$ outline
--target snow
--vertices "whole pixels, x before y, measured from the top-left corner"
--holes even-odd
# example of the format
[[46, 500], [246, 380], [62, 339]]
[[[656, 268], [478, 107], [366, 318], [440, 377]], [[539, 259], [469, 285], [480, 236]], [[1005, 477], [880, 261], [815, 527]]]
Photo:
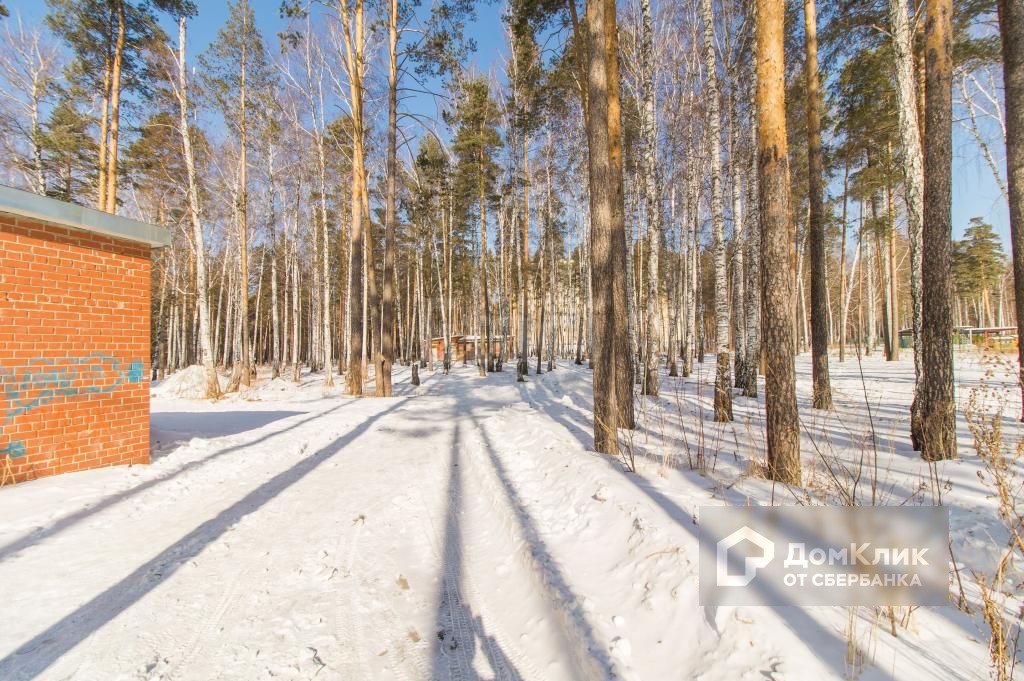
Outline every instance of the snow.
[[[869, 412], [874, 425], [879, 471], [877, 503], [932, 503], [929, 467], [910, 450], [906, 431], [912, 376], [910, 356], [891, 364], [877, 356], [832, 363], [837, 410], [828, 416], [809, 409], [809, 358], [798, 358], [805, 488], [781, 488], [753, 474], [763, 453], [763, 403], [736, 395], [732, 425], [711, 422], [713, 362], [698, 365], [692, 379], [663, 378], [661, 398], [642, 400], [636, 429], [629, 438], [638, 472], [590, 450], [591, 372], [569, 363], [518, 384], [512, 370], [480, 379], [474, 366], [457, 365], [449, 376], [421, 370], [422, 386], [411, 387], [407, 368], [395, 371], [396, 399], [349, 398], [314, 374], [270, 380], [216, 402], [191, 400], [195, 370], [182, 371], [153, 386], [153, 464], [73, 473], [0, 490], [0, 680], [33, 679], [475, 679], [848, 679], [848, 608], [701, 608], [697, 602], [697, 516], [700, 505], [833, 502], [842, 492], [825, 473], [825, 464], [853, 466], [871, 446]], [[867, 659], [861, 679], [973, 679], [987, 676], [986, 633], [979, 619], [947, 607], [917, 609], [897, 637], [868, 608], [854, 611], [855, 640]], [[961, 460], [936, 466], [944, 503], [950, 507], [955, 559], [967, 569], [990, 569], [1004, 540], [961, 414]], [[1020, 411], [1012, 366], [968, 353], [957, 356], [960, 404], [983, 384], [1005, 396], [1008, 416]], [[1019, 438], [1018, 424], [1006, 418], [1005, 438]], [[871, 504], [871, 486], [861, 485], [857, 498]]]
[[206, 376], [204, 368], [198, 365], [194, 365], [172, 374], [163, 380], [153, 384], [153, 395], [173, 397], [187, 399], [202, 399], [206, 393]]

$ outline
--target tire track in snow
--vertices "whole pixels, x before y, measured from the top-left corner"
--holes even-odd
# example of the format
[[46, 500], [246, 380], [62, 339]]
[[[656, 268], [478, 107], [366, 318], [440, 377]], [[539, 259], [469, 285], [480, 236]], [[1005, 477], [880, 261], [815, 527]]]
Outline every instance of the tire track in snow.
[[[494, 446], [486, 428], [489, 423], [497, 425], [501, 432], [500, 442], [527, 447], [536, 446], [536, 442], [523, 436], [522, 427], [508, 428], [505, 422], [507, 408], [475, 421], [476, 427], [474, 435], [477, 445], [467, 458], [475, 470], [474, 477], [487, 487], [495, 514], [510, 535], [529, 550], [517, 553], [538, 587], [537, 592], [541, 594], [554, 612], [566, 641], [570, 645], [574, 667], [585, 681], [626, 678], [626, 673], [607, 653], [608, 647], [596, 638], [581, 604], [559, 570], [555, 560], [544, 547], [534, 520], [530, 516], [501, 462], [501, 455]], [[503, 506], [510, 511], [511, 519], [499, 511]], [[539, 414], [533, 407], [527, 407], [531, 413]]]
[[[442, 647], [450, 681], [473, 681], [480, 678], [474, 667], [475, 645], [479, 642], [496, 681], [542, 680], [546, 678], [504, 631], [500, 619], [492, 616], [486, 600], [478, 589], [474, 575], [479, 566], [467, 564], [462, 545], [468, 542], [461, 518], [465, 496], [472, 499], [476, 495], [462, 495], [463, 482], [459, 462], [464, 460], [465, 447], [459, 442], [460, 428], [456, 421], [447, 472], [450, 478], [446, 483], [438, 479], [436, 465], [428, 469], [437, 489], [447, 489], [443, 527], [445, 535], [442, 547], [435, 530], [439, 525], [436, 515], [429, 512], [429, 506], [420, 494], [422, 508], [429, 517], [435, 557], [442, 561], [440, 610], [444, 611], [444, 619], [455, 634], [455, 648], [443, 640], [436, 642]], [[476, 513], [482, 509], [478, 503], [472, 510]], [[437, 663], [435, 659], [434, 679], [437, 681]]]

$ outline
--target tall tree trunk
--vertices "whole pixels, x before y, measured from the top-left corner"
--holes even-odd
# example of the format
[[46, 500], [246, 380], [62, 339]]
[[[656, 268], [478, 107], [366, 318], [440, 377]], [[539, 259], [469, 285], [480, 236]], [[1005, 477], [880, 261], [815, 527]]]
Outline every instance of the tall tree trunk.
[[[757, 398], [758, 394], [758, 374], [762, 353], [761, 330], [762, 283], [761, 262], [761, 222], [759, 212], [755, 212], [754, 207], [759, 205], [758, 140], [757, 114], [755, 101], [756, 85], [753, 81], [750, 88], [752, 105], [751, 128], [752, 139], [750, 159], [751, 165], [748, 182], [748, 204], [750, 208], [747, 212], [745, 275], [746, 279], [745, 293], [746, 317], [747, 328], [746, 337], [747, 357], [745, 363], [744, 396]], [[756, 74], [751, 80], [756, 81]]]
[[705, 59], [708, 115], [708, 151], [710, 155], [710, 168], [712, 192], [712, 217], [714, 264], [716, 372], [714, 399], [714, 421], [732, 421], [731, 371], [729, 349], [729, 297], [724, 229], [721, 148], [721, 128], [713, 6], [712, 0], [701, 0], [702, 16], [704, 27], [704, 55]]
[[[1002, 44], [1004, 89], [1006, 108], [1006, 156], [1009, 212], [1013, 266], [1014, 294], [1018, 339], [1024, 339], [1024, 4], [1019, 0], [998, 0], [998, 5]], [[1018, 340], [1019, 380], [1024, 404], [1024, 343]], [[1024, 421], [1024, 411], [1020, 418]]]
[[829, 374], [828, 343], [828, 318], [825, 239], [824, 189], [821, 146], [820, 93], [818, 65], [815, 0], [804, 0], [806, 55], [805, 71], [807, 96], [808, 174], [809, 219], [808, 223], [811, 273], [811, 341], [812, 351], [812, 403], [814, 408], [829, 410], [833, 407]]
[[604, 41], [607, 96], [607, 113], [606, 117], [610, 181], [609, 191], [613, 193], [611, 204], [612, 226], [613, 302], [615, 319], [612, 331], [615, 335], [616, 387], [617, 393], [616, 406], [619, 412], [618, 427], [631, 429], [635, 427], [633, 390], [635, 382], [635, 357], [632, 353], [631, 318], [627, 296], [627, 258], [630, 252], [627, 246], [624, 207], [622, 132], [616, 3], [604, 1]]
[[388, 41], [389, 64], [388, 87], [388, 115], [385, 212], [385, 241], [382, 295], [382, 317], [380, 350], [375, 363], [376, 395], [380, 397], [391, 397], [393, 393], [392, 378], [392, 369], [395, 357], [394, 332], [395, 302], [394, 273], [397, 244], [396, 233], [397, 112], [398, 58], [397, 52], [398, 34], [398, 0], [390, 0], [389, 6]]
[[839, 337], [839, 363], [845, 362], [845, 347], [847, 335], [846, 324], [846, 304], [845, 306], [847, 284], [846, 265], [847, 235], [849, 175], [849, 163], [845, 160], [844, 165], [841, 234], [840, 265], [840, 303], [841, 307]]
[[227, 391], [236, 391], [240, 385], [250, 385], [250, 343], [248, 323], [248, 243], [247, 150], [248, 146], [246, 69], [247, 58], [244, 40], [243, 42], [240, 74], [239, 105], [239, 165], [237, 209], [239, 224], [239, 267], [237, 323], [239, 329], [232, 375]]
[[[743, 230], [745, 217], [743, 212], [740, 161], [737, 145], [739, 132], [739, 104], [735, 86], [730, 90], [729, 105], [730, 122], [729, 129], [729, 160], [732, 201], [733, 231], [732, 240], [733, 246], [732, 269], [732, 331], [734, 342], [734, 385], [738, 388], [744, 388], [746, 377], [746, 333], [747, 327], [745, 319], [746, 307], [744, 303], [745, 295]], [[734, 68], [739, 71], [739, 63]]]
[[106, 182], [105, 199], [106, 203], [104, 210], [110, 213], [117, 213], [117, 195], [118, 173], [117, 167], [119, 139], [120, 105], [122, 70], [127, 29], [125, 6], [124, 0], [116, 0], [117, 28], [117, 36], [114, 49], [111, 76], [109, 131], [110, 137], [107, 149], [107, 165], [104, 178]]
[[920, 117], [914, 59], [914, 37], [909, 18], [906, 0], [888, 0], [889, 15], [895, 63], [898, 125], [903, 154], [904, 192], [907, 214], [907, 223], [910, 258], [911, 320], [914, 357], [915, 393], [911, 408], [911, 439], [916, 450], [920, 448], [919, 390], [922, 370], [921, 325], [922, 321], [921, 300], [922, 276], [921, 263], [923, 199], [924, 180]]
[[[553, 212], [553, 189], [551, 169], [554, 161], [554, 145], [551, 135], [551, 129], [549, 124], [548, 129], [548, 156], [546, 166], [546, 208], [547, 222], [545, 232], [545, 247], [547, 251], [546, 263], [547, 267], [548, 328], [548, 356], [547, 371], [553, 371], [556, 366], [556, 344], [559, 331], [555, 309], [556, 281], [556, 262], [554, 248], [554, 234], [555, 226]], [[541, 336], [543, 339], [543, 327]]]
[[364, 214], [366, 191], [363, 106], [364, 40], [364, 9], [362, 0], [355, 0], [354, 28], [351, 24], [347, 2], [339, 3], [344, 25], [342, 33], [345, 41], [346, 70], [348, 75], [353, 134], [352, 151], [350, 257], [349, 279], [348, 283], [349, 313], [348, 365], [346, 375], [346, 386], [351, 395], [358, 397], [363, 395], [365, 345], [364, 338], [366, 319], [364, 308], [365, 232], [369, 222], [369, 216]]
[[788, 226], [790, 210], [789, 198], [788, 144], [786, 128], [783, 43], [785, 6], [782, 0], [756, 0], [756, 43], [759, 177], [759, 202], [761, 222], [763, 300], [762, 307], [763, 351], [765, 362], [768, 477], [781, 482], [799, 485], [801, 480], [798, 416], [795, 389], [795, 366], [793, 352], [793, 286], [791, 274], [791, 234]]
[[928, 3], [925, 39], [926, 63], [926, 101], [925, 112], [927, 143], [924, 151], [923, 278], [922, 363], [923, 377], [919, 398], [921, 402], [921, 455], [928, 460], [956, 458], [955, 410], [953, 380], [951, 287], [951, 209], [952, 113], [951, 90], [952, 60], [952, 0], [932, 0]]
[[488, 284], [487, 210], [486, 201], [486, 189], [485, 178], [483, 173], [484, 153], [481, 148], [479, 160], [481, 172], [478, 182], [478, 197], [480, 217], [480, 231], [481, 255], [480, 270], [481, 302], [483, 308], [485, 339], [485, 359], [481, 364], [481, 370], [485, 373], [494, 371], [494, 363], [490, 298]]
[[524, 181], [523, 192], [524, 207], [522, 221], [520, 225], [519, 242], [520, 251], [519, 258], [520, 278], [519, 282], [520, 294], [519, 306], [520, 324], [520, 355], [517, 367], [518, 371], [517, 380], [522, 382], [529, 373], [528, 361], [529, 351], [529, 235], [530, 216], [529, 211], [530, 175], [528, 147], [528, 135], [524, 132], [522, 144], [523, 174]]
[[699, 175], [696, 168], [691, 168], [688, 172], [689, 182], [687, 204], [687, 245], [686, 249], [687, 267], [687, 281], [686, 304], [687, 309], [686, 328], [682, 350], [683, 359], [682, 368], [682, 377], [689, 377], [692, 372], [693, 359], [697, 346], [697, 327], [700, 317], [698, 313], [699, 259], [700, 255], [699, 240], [699, 221], [700, 187]]
[[589, 152], [589, 170], [591, 230], [591, 289], [593, 297], [594, 340], [593, 345], [594, 449], [599, 452], [616, 456], [619, 450], [617, 436], [620, 412], [617, 402], [620, 393], [617, 387], [619, 362], [615, 352], [625, 349], [617, 341], [619, 335], [616, 331], [616, 263], [618, 242], [613, 204], [622, 197], [612, 187], [616, 178], [613, 166], [609, 103], [612, 71], [607, 62], [611, 52], [606, 49], [609, 39], [606, 34], [614, 30], [614, 24], [609, 25], [608, 14], [615, 15], [615, 0], [591, 0], [587, 5], [589, 58], [588, 87], [589, 114], [586, 126]]
[[889, 306], [888, 319], [891, 344], [889, 360], [894, 361], [898, 360], [900, 355], [899, 332], [900, 321], [898, 295], [899, 284], [895, 253], [895, 216], [893, 202], [893, 189], [890, 183], [886, 188], [887, 209], [886, 256], [886, 267], [888, 274], [888, 286]]
[[192, 228], [192, 237], [195, 259], [195, 273], [199, 322], [198, 330], [200, 357], [206, 376], [205, 398], [215, 399], [220, 396], [220, 386], [213, 355], [209, 307], [209, 295], [205, 243], [200, 217], [199, 194], [189, 120], [189, 113], [185, 48], [186, 42], [186, 19], [183, 15], [179, 20], [177, 65], [178, 69], [176, 95], [179, 106], [179, 125], [184, 159], [186, 167], [189, 216]]
[[644, 148], [643, 168], [644, 172], [648, 238], [646, 309], [646, 342], [644, 356], [643, 394], [654, 396], [659, 394], [658, 368], [660, 353], [661, 329], [658, 312], [659, 300], [659, 257], [662, 229], [661, 193], [660, 178], [657, 165], [657, 126], [653, 45], [653, 31], [651, 19], [650, 0], [641, 0], [642, 26], [640, 53], [642, 81], [642, 117], [641, 126]]
[[[109, 111], [113, 53], [113, 44], [108, 40], [104, 62], [104, 76], [99, 131], [97, 174], [97, 201], [96, 206], [98, 210], [105, 211], [107, 203], [106, 198], [107, 183], [106, 178], [109, 134]], [[67, 185], [65, 189], [65, 196], [71, 197], [72, 172], [70, 159], [67, 174]]]

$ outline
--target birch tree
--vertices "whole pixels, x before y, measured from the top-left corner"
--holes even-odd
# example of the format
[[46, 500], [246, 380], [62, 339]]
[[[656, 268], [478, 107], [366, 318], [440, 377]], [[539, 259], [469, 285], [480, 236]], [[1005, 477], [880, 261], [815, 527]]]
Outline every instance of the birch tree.
[[178, 124], [187, 176], [187, 199], [189, 220], [192, 228], [192, 245], [194, 250], [198, 316], [198, 336], [201, 362], [204, 368], [206, 380], [205, 397], [216, 400], [220, 395], [221, 391], [213, 354], [208, 293], [208, 282], [205, 239], [202, 225], [199, 198], [199, 190], [191, 132], [186, 61], [186, 17], [182, 15], [179, 19], [178, 44], [176, 59], [177, 71], [177, 85], [174, 89], [179, 108]]
[[716, 375], [714, 399], [714, 417], [716, 421], [732, 421], [732, 386], [729, 347], [729, 296], [724, 228], [721, 149], [721, 128], [713, 6], [712, 0], [701, 0], [702, 20], [704, 24], [704, 39], [708, 116], [708, 151], [710, 155], [711, 197], [711, 213], [713, 237], [715, 316]]

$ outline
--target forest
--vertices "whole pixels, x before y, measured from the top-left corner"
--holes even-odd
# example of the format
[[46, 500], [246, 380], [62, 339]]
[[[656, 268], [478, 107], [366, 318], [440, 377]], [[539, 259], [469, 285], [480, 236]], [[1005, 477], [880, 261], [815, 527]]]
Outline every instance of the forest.
[[[26, 616], [37, 637], [0, 634], [0, 677], [35, 678], [54, 665], [72, 679], [87, 637], [102, 662], [145, 678], [212, 678], [233, 663], [258, 678], [280, 660], [294, 679], [343, 669], [354, 678], [504, 678], [661, 678], [698, 658], [723, 679], [790, 670], [788, 678], [854, 678], [875, 662], [874, 678], [979, 678], [981, 664], [999, 681], [1018, 674], [1024, 529], [1024, 453], [1015, 428], [1024, 415], [1024, 103], [1024, 3], [1020, 0], [485, 0], [45, 0], [0, 2], [0, 184], [159, 226], [172, 243], [151, 253], [152, 466], [135, 488], [105, 477], [65, 504], [85, 504], [51, 525], [32, 516], [65, 492], [39, 486], [0, 500], [11, 527], [0, 530], [0, 584], [45, 572], [62, 555], [43, 539], [76, 525], [63, 539], [89, 547], [126, 527], [116, 558], [135, 570], [112, 588], [90, 576], [81, 583], [108, 590], [53, 624], [42, 610]], [[950, 609], [895, 607], [747, 615], [728, 609], [698, 616], [694, 567], [696, 510], [710, 499], [729, 505], [950, 505]], [[165, 624], [181, 638], [140, 637], [124, 654], [107, 624], [120, 615], [161, 622], [161, 609], [140, 610], [163, 581], [194, 569], [223, 593], [193, 592], [163, 609], [221, 603]], [[227, 638], [246, 607], [253, 621], [267, 612], [302, 645], [255, 638], [206, 659], [190, 630]], [[362, 629], [300, 611], [334, 588], [347, 600], [336, 611], [360, 614], [401, 640], [386, 647]], [[288, 607], [263, 604], [252, 566], [301, 561], [275, 588], [293, 588]], [[173, 502], [183, 508], [156, 521], [172, 544], [155, 558], [137, 548], [149, 531], [130, 523]], [[121, 526], [78, 522], [141, 493]], [[293, 484], [325, 508], [271, 512]], [[685, 625], [706, 633], [672, 651], [660, 647], [662, 630]], [[202, 410], [178, 401], [182, 376], [199, 376]], [[253, 489], [209, 519], [202, 498], [227, 503], [231, 481]], [[364, 464], [328, 465], [305, 477], [337, 452], [357, 452]], [[414, 600], [429, 579], [438, 592], [436, 610]], [[410, 559], [391, 568], [393, 540]], [[239, 445], [240, 433], [261, 428], [261, 438]], [[518, 553], [517, 570], [491, 561]], [[315, 411], [317, 422], [285, 421]]]
[[437, 338], [445, 371], [453, 364], [453, 338], [469, 338], [480, 374], [513, 369], [521, 379], [569, 357], [595, 371], [596, 449], [615, 454], [615, 426], [632, 426], [633, 392], [657, 395], [659, 371], [686, 377], [708, 352], [716, 355], [716, 420], [731, 420], [732, 385], [756, 396], [758, 370], [768, 376], [770, 454], [786, 461], [794, 426], [793, 353], [813, 352], [815, 408], [830, 408], [829, 362], [880, 351], [893, 361], [904, 347], [915, 351], [914, 439], [928, 457], [952, 457], [950, 338], [958, 327], [1005, 327], [1016, 323], [1013, 273], [995, 229], [980, 217], [957, 227], [964, 239], [952, 241], [951, 182], [954, 125], [970, 142], [1019, 222], [1014, 92], [1002, 51], [1014, 49], [1013, 11], [1000, 15], [989, 0], [963, 0], [941, 9], [941, 20], [904, 2], [754, 3], [737, 0], [625, 4], [599, 25], [593, 9], [534, 0], [516, 0], [501, 8], [502, 53], [486, 73], [474, 65], [475, 39], [465, 29], [478, 12], [471, 0], [435, 3], [284, 2], [277, 35], [263, 35], [249, 1], [228, 2], [228, 19], [200, 54], [188, 54], [188, 28], [201, 9], [190, 1], [50, 0], [43, 25], [7, 17], [2, 60], [4, 163], [9, 182], [49, 196], [137, 216], [173, 231], [175, 244], [158, 255], [153, 296], [153, 364], [158, 376], [198, 363], [207, 367], [210, 396], [220, 393], [215, 371], [230, 367], [229, 392], [249, 383], [258, 364], [298, 377], [301, 366], [343, 380], [349, 393], [389, 396], [393, 363], [433, 366]]

